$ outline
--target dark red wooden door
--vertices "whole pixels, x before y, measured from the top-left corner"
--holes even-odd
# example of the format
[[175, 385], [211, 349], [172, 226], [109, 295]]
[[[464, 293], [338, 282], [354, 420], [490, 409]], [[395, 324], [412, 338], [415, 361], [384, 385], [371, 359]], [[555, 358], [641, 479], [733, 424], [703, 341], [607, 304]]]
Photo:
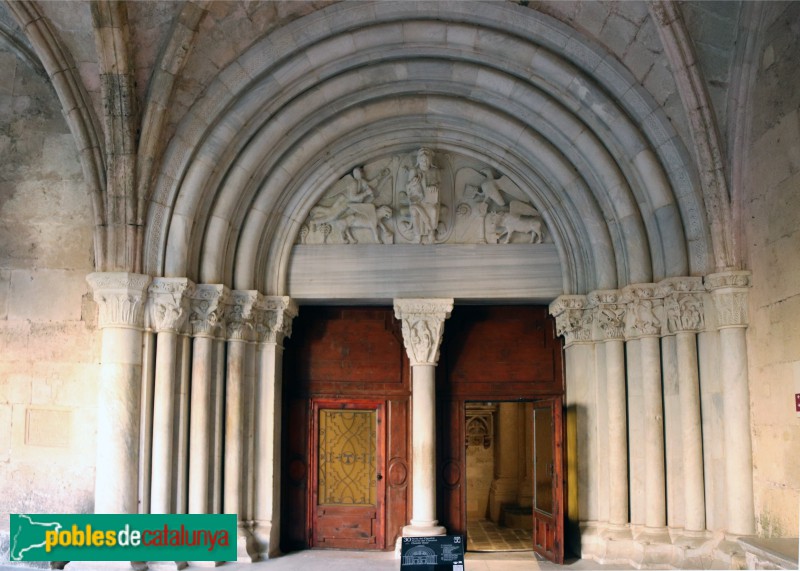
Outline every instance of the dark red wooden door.
[[385, 488], [383, 476], [385, 469], [385, 438], [384, 403], [380, 401], [315, 399], [312, 404], [313, 427], [310, 448], [312, 482], [309, 514], [312, 533], [312, 547], [371, 549], [382, 549], [384, 544], [384, 521]]
[[563, 435], [561, 397], [534, 402], [533, 410], [533, 487], [533, 549], [546, 558], [557, 563], [563, 563], [564, 553], [563, 523], [564, 505]]

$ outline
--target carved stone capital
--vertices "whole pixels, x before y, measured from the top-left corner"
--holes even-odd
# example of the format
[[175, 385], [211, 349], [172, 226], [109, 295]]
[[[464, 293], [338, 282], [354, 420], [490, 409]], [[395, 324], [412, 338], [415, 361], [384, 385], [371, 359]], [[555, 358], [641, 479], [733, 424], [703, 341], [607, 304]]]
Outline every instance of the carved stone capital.
[[260, 343], [276, 343], [281, 345], [284, 338], [291, 337], [292, 327], [292, 320], [298, 315], [298, 308], [295, 302], [288, 296], [265, 296], [260, 299], [255, 311], [255, 322], [254, 329], [256, 340]]
[[650, 283], [628, 285], [623, 290], [623, 299], [628, 303], [625, 322], [625, 337], [632, 339], [644, 337], [660, 336], [662, 332], [662, 301], [660, 296], [662, 292], [657, 284]]
[[225, 307], [230, 295], [230, 290], [222, 284], [198, 284], [190, 298], [190, 307], [189, 322], [193, 336], [202, 337], [214, 337], [224, 324]]
[[574, 343], [591, 341], [591, 337], [593, 317], [592, 311], [588, 309], [588, 300], [586, 296], [580, 295], [562, 295], [552, 302], [549, 308], [550, 314], [554, 316], [556, 320], [557, 335], [563, 335], [565, 340], [565, 346], [569, 346]]
[[239, 340], [248, 341], [252, 339], [252, 335], [255, 319], [254, 310], [259, 301], [262, 296], [255, 290], [232, 290], [226, 306], [225, 317], [226, 332], [228, 340]]
[[659, 294], [663, 298], [665, 333], [670, 334], [685, 332], [697, 333], [705, 328], [705, 313], [704, 309], [705, 289], [702, 278], [698, 277], [672, 277], [664, 280], [658, 284]]
[[439, 357], [439, 350], [443, 334], [444, 322], [450, 315], [453, 308], [454, 299], [395, 299], [394, 304], [394, 310], [396, 318], [401, 320], [404, 343], [411, 365], [437, 365]]
[[619, 290], [598, 290], [592, 292], [587, 296], [594, 315], [594, 322], [596, 323], [595, 336], [597, 340], [624, 340], [626, 311], [627, 307], [622, 294]]
[[175, 278], [155, 277], [148, 288], [147, 313], [147, 324], [149, 328], [157, 332], [167, 331], [176, 333], [183, 327], [189, 312], [189, 297], [194, 290], [194, 284], [186, 278]]
[[705, 279], [706, 288], [712, 293], [712, 297], [716, 311], [716, 322], [717, 328], [740, 327], [748, 327], [748, 309], [747, 298], [751, 275], [750, 271], [730, 271], [707, 275]]
[[99, 316], [98, 323], [100, 328], [111, 327], [127, 327], [142, 328], [144, 324], [144, 304], [146, 297], [147, 288], [151, 280], [150, 276], [124, 272], [100, 272], [89, 274], [86, 279], [92, 290], [94, 300], [99, 306]]

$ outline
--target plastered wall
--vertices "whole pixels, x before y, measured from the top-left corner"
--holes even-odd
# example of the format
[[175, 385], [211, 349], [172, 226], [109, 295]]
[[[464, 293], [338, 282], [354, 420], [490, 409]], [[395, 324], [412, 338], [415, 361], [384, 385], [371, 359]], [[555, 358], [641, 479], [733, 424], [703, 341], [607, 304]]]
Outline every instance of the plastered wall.
[[84, 276], [92, 270], [92, 216], [73, 139], [65, 123], [56, 96], [43, 73], [9, 51], [0, 51], [0, 560], [7, 555], [7, 513], [46, 512], [85, 512], [93, 509], [95, 451], [96, 383], [99, 355], [99, 335], [82, 320], [83, 297], [88, 291]]

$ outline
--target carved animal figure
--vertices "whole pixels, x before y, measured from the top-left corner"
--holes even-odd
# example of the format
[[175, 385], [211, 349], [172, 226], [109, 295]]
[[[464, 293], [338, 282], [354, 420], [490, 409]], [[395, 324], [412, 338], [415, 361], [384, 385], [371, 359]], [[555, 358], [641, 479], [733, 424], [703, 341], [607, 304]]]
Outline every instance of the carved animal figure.
[[389, 206], [383, 205], [376, 208], [374, 204], [360, 204], [356, 205], [350, 204], [348, 213], [342, 218], [332, 221], [331, 225], [339, 232], [344, 243], [351, 244], [359, 243], [351, 231], [356, 228], [365, 228], [371, 231], [376, 243], [389, 244], [393, 243], [394, 238], [393, 234], [384, 221], [390, 219], [392, 215], [392, 210]]
[[542, 243], [542, 220], [538, 217], [521, 216], [511, 212], [491, 213], [493, 223], [495, 228], [494, 233], [496, 237], [496, 243], [501, 243], [509, 244], [514, 232], [526, 234], [530, 234], [530, 243]]

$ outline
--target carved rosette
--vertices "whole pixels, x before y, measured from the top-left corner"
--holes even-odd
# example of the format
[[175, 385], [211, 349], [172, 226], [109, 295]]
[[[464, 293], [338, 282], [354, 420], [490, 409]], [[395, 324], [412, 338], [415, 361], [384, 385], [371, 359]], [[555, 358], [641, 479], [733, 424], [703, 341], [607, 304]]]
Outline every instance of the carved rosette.
[[198, 337], [215, 337], [224, 324], [224, 311], [230, 295], [230, 290], [222, 284], [198, 284], [190, 298], [190, 308], [189, 321], [192, 335]]
[[401, 320], [404, 343], [411, 365], [437, 365], [439, 357], [439, 350], [443, 334], [444, 321], [451, 315], [454, 299], [399, 299], [394, 301], [394, 310], [396, 318]]
[[627, 306], [620, 291], [616, 290], [597, 290], [589, 294], [588, 300], [594, 314], [594, 320], [597, 325], [596, 330], [596, 339], [601, 341], [612, 340], [624, 340], [626, 310]]
[[281, 346], [284, 339], [291, 336], [292, 330], [292, 322], [298, 313], [298, 308], [295, 302], [287, 296], [263, 296], [254, 311], [255, 315], [255, 324], [254, 328], [256, 340], [260, 343], [276, 343]]
[[155, 277], [148, 288], [147, 313], [147, 327], [157, 332], [170, 332], [177, 333], [183, 326], [189, 313], [189, 298], [194, 290], [194, 284], [186, 278], [173, 278]]
[[627, 285], [623, 290], [622, 299], [627, 302], [627, 307], [625, 323], [625, 338], [635, 339], [643, 337], [661, 336], [662, 330], [662, 315], [663, 305], [660, 297], [661, 291], [656, 283]]
[[94, 300], [99, 306], [99, 316], [98, 323], [100, 328], [111, 327], [127, 327], [142, 328], [144, 324], [144, 306], [147, 288], [151, 280], [150, 276], [124, 272], [100, 272], [89, 274], [86, 279], [92, 291]]
[[659, 286], [660, 294], [664, 300], [664, 309], [667, 332], [671, 334], [686, 332], [696, 333], [702, 331], [705, 327], [704, 302], [705, 289], [702, 282], [702, 278], [691, 277], [683, 278], [670, 278], [661, 282]]
[[706, 288], [712, 293], [712, 297], [716, 311], [717, 328], [737, 327], [748, 327], [748, 310], [747, 297], [751, 273], [747, 271], [731, 271], [708, 275], [705, 279]]
[[227, 339], [247, 341], [251, 340], [255, 322], [255, 309], [262, 296], [255, 290], [233, 290], [230, 294], [226, 307], [224, 316], [226, 329]]
[[564, 336], [566, 347], [574, 343], [591, 341], [593, 318], [592, 311], [588, 309], [588, 300], [586, 296], [580, 295], [561, 295], [549, 306], [549, 311], [556, 319], [557, 334]]

